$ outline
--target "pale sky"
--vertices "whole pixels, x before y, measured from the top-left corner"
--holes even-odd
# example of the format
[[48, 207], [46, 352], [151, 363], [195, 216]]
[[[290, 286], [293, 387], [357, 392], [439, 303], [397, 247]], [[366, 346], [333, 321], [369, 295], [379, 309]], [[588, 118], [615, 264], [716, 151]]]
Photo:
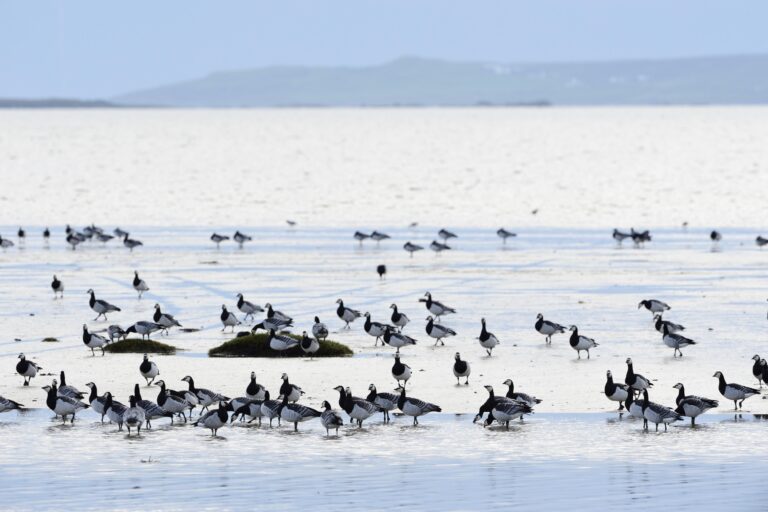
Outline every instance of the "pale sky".
[[765, 22], [768, 18], [768, 0], [371, 0], [134, 0], [127, 2], [100, 0], [0, 0], [0, 97], [52, 97], [106, 98], [124, 92], [199, 77], [214, 71], [248, 68], [279, 64], [316, 65], [368, 65], [382, 63], [404, 55], [451, 59], [511, 62], [594, 60], [758, 53], [768, 53]]

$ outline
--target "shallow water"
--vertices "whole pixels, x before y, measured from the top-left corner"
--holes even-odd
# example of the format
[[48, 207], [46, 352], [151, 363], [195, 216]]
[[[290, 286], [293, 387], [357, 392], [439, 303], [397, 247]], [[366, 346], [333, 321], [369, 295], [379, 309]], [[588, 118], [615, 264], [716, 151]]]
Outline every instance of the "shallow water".
[[[721, 369], [728, 380], [754, 386], [751, 356], [765, 353], [766, 294], [764, 285], [768, 253], [754, 246], [764, 212], [764, 109], [549, 109], [500, 111], [6, 112], [0, 111], [1, 234], [9, 238], [22, 223], [31, 235], [25, 246], [0, 251], [0, 394], [33, 408], [29, 412], [0, 414], [0, 481], [15, 492], [3, 502], [3, 509], [104, 509], [341, 508], [479, 509], [497, 505], [535, 508], [596, 508], [757, 509], [765, 497], [767, 395], [747, 399], [741, 417], [719, 395], [713, 373]], [[89, 380], [125, 401], [139, 377], [140, 355], [91, 356], [80, 340], [82, 323], [95, 330], [150, 318], [156, 301], [194, 332], [173, 331], [166, 341], [182, 349], [177, 355], [154, 357], [170, 387], [181, 388], [183, 375], [193, 375], [197, 384], [235, 397], [243, 394], [251, 370], [274, 394], [284, 371], [305, 390], [304, 404], [337, 403], [336, 385], [348, 385], [360, 396], [373, 381], [380, 391], [392, 391], [392, 349], [375, 346], [358, 321], [345, 331], [333, 312], [338, 298], [380, 320], [388, 319], [393, 301], [413, 320], [405, 331], [420, 342], [401, 353], [414, 372], [408, 393], [443, 406], [414, 429], [405, 417], [385, 426], [378, 420], [327, 439], [318, 422], [303, 423], [299, 435], [286, 428], [227, 427], [213, 440], [206, 430], [155, 422], [155, 429], [131, 440], [87, 411], [70, 427], [51, 420], [40, 388], [62, 369], [81, 390]], [[234, 310], [237, 291], [258, 304], [268, 302], [297, 319], [295, 332], [310, 328], [315, 314], [328, 324], [333, 338], [354, 348], [353, 359], [208, 359], [206, 351], [233, 336], [222, 332], [218, 317], [222, 303]], [[620, 417], [602, 392], [606, 369], [622, 382], [630, 356], [637, 371], [653, 379], [652, 400], [672, 405], [680, 381], [688, 392], [722, 400], [719, 408], [701, 417], [698, 429], [680, 423], [665, 433], [643, 433], [639, 422]], [[517, 389], [543, 399], [533, 416], [505, 431], [471, 424], [489, 383], [503, 394], [505, 378], [513, 378]], [[63, 242], [63, 224], [93, 222], [111, 228], [118, 223], [146, 244], [131, 254], [118, 244], [86, 243], [73, 253]], [[687, 326], [685, 334], [698, 342], [676, 360], [637, 303], [650, 296], [670, 302], [669, 319]], [[562, 334], [549, 347], [532, 327], [538, 312], [599, 341], [590, 358], [579, 360]], [[417, 301], [427, 290], [459, 311], [443, 320], [459, 334], [437, 349], [424, 332], [425, 307]], [[437, 255], [425, 250], [411, 258], [401, 249], [407, 239], [427, 246], [441, 226], [455, 228], [459, 236], [452, 251]], [[650, 227], [655, 238], [645, 249], [617, 248], [604, 226]], [[94, 320], [85, 295], [87, 288], [123, 308], [106, 322]], [[20, 351], [45, 368], [27, 389], [13, 371]], [[229, 241], [218, 251], [208, 238], [214, 229], [231, 235], [238, 228], [256, 237], [240, 251]], [[476, 341], [482, 316], [502, 343], [489, 359]], [[469, 385], [457, 385], [450, 369], [456, 350], [473, 366]], [[356, 228], [385, 230], [393, 240], [359, 245], [351, 237]], [[152, 289], [139, 301], [130, 285], [135, 268]], [[726, 226], [723, 243], [713, 252], [706, 223]], [[55, 272], [66, 285], [65, 299], [53, 300], [48, 283]], [[504, 247], [494, 233], [503, 223], [520, 235]], [[39, 234], [47, 223], [55, 231], [50, 247], [43, 246]], [[381, 262], [390, 270], [382, 281], [373, 270]], [[300, 221], [296, 228], [283, 227], [286, 217]]]

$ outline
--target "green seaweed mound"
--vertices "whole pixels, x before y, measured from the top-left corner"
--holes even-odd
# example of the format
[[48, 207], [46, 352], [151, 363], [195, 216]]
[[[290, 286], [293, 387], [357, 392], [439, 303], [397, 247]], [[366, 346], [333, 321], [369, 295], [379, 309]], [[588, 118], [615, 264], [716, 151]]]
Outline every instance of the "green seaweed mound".
[[167, 354], [174, 354], [177, 349], [173, 346], [152, 340], [131, 338], [122, 340], [115, 343], [107, 344], [104, 348], [106, 352], [115, 353], [144, 353]]
[[[304, 357], [308, 356], [298, 346], [282, 352], [278, 352], [269, 348], [268, 335], [264, 333], [259, 333], [235, 338], [209, 350], [209, 357], [263, 357], [267, 358], [282, 357]], [[353, 355], [353, 351], [347, 346], [338, 342], [327, 340], [320, 342], [320, 348], [312, 357], [343, 357]], [[293, 338], [300, 340], [300, 336], [289, 334]]]

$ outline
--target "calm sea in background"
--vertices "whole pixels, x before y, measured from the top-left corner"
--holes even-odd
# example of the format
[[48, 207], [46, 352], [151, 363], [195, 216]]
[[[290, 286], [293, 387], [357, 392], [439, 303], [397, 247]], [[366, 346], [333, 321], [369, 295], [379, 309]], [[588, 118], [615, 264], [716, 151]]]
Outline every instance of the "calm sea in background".
[[[610, 509], [761, 510], [766, 497], [768, 405], [761, 395], [747, 400], [740, 415], [719, 395], [713, 373], [721, 369], [728, 380], [754, 386], [751, 356], [766, 352], [768, 252], [754, 246], [757, 234], [768, 236], [768, 108], [701, 108], [612, 109], [124, 110], [0, 111], [0, 234], [18, 245], [0, 253], [0, 395], [23, 402], [31, 411], [0, 415], [0, 480], [7, 489], [3, 509], [145, 509], [342, 508], [476, 509], [494, 507]], [[384, 426], [378, 417], [361, 430], [349, 427], [328, 439], [317, 420], [293, 429], [236, 425], [212, 439], [207, 431], [155, 420], [153, 430], [131, 439], [86, 410], [71, 427], [52, 419], [40, 388], [62, 369], [76, 387], [92, 380], [125, 402], [139, 376], [140, 354], [92, 357], [79, 338], [83, 322], [95, 330], [150, 318], [155, 302], [197, 332], [172, 332], [167, 341], [183, 351], [155, 358], [169, 387], [183, 388], [182, 376], [193, 375], [197, 385], [233, 396], [243, 395], [251, 370], [275, 395], [284, 371], [308, 393], [301, 401], [318, 409], [323, 399], [337, 405], [336, 384], [348, 385], [361, 396], [372, 381], [382, 391], [392, 391], [392, 348], [376, 348], [358, 320], [348, 332], [334, 314], [336, 298], [385, 322], [395, 301], [413, 322], [406, 329], [420, 344], [403, 349], [403, 360], [414, 369], [408, 393], [443, 406], [444, 414], [425, 416], [416, 428], [403, 416]], [[331, 338], [352, 346], [352, 359], [208, 359], [206, 351], [233, 336], [221, 332], [218, 317], [222, 303], [234, 310], [237, 291], [258, 304], [268, 302], [297, 319], [295, 332], [309, 329], [316, 314], [330, 326]], [[722, 400], [693, 430], [686, 421], [664, 432], [643, 433], [641, 423], [618, 414], [602, 393], [607, 369], [623, 381], [626, 357], [632, 357], [637, 371], [653, 379], [652, 400], [672, 406], [679, 381], [690, 393]], [[508, 431], [471, 424], [489, 383], [501, 394], [506, 377], [543, 400], [534, 414]], [[698, 342], [676, 360], [637, 303], [652, 296], [672, 304], [668, 318], [687, 326], [686, 334]], [[146, 244], [132, 253], [117, 243], [87, 242], [73, 252], [64, 244], [63, 225], [83, 226], [92, 222], [110, 229], [118, 225]], [[578, 360], [562, 334], [549, 347], [532, 327], [538, 312], [599, 341], [589, 360]], [[459, 311], [443, 320], [459, 334], [436, 349], [424, 332], [425, 307], [417, 301], [427, 290]], [[407, 240], [427, 246], [443, 226], [459, 233], [452, 250], [439, 255], [426, 250], [410, 258], [401, 248]], [[643, 249], [615, 246], [612, 228], [651, 229], [654, 239]], [[45, 372], [24, 389], [14, 369], [20, 351], [42, 364]], [[90, 288], [123, 310], [96, 323], [85, 292]], [[218, 250], [208, 239], [213, 229], [231, 235], [237, 228], [255, 237], [240, 251], [229, 241]], [[502, 343], [489, 359], [476, 341], [482, 316]], [[457, 386], [450, 367], [456, 350], [473, 365], [469, 386]], [[360, 245], [351, 238], [355, 229], [386, 231], [393, 239]], [[53, 301], [48, 282], [55, 273], [66, 283], [65, 299]], [[130, 284], [137, 269], [152, 289], [139, 301]], [[502, 225], [519, 234], [504, 247], [494, 231]], [[707, 235], [715, 227], [724, 239], [714, 251]], [[19, 226], [26, 227], [29, 239], [22, 247], [14, 236]], [[46, 225], [54, 232], [48, 247], [39, 235]], [[381, 262], [390, 270], [383, 281], [373, 271]], [[141, 388], [145, 398], [156, 399], [156, 388]], [[49, 335], [60, 343], [41, 343]]]

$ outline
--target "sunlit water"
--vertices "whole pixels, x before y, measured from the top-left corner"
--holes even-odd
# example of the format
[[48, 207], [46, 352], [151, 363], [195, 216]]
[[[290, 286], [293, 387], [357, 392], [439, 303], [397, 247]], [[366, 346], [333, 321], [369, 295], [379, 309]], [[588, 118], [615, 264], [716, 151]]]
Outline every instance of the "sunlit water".
[[[0, 415], [0, 481], [9, 488], [2, 509], [104, 508], [145, 509], [342, 508], [476, 509], [497, 506], [596, 508], [760, 509], [765, 496], [767, 403], [761, 396], [748, 399], [740, 416], [719, 394], [712, 373], [721, 369], [728, 380], [754, 386], [751, 356], [765, 353], [766, 294], [764, 285], [768, 255], [753, 244], [764, 217], [765, 146], [762, 142], [763, 109], [506, 110], [500, 111], [0, 112], [0, 159], [3, 175], [1, 234], [12, 239], [19, 224], [29, 231], [28, 243], [0, 253], [0, 393], [33, 409]], [[131, 440], [87, 410], [71, 426], [52, 420], [40, 388], [65, 369], [69, 383], [82, 388], [89, 380], [125, 401], [139, 377], [140, 355], [92, 356], [79, 339], [83, 322], [96, 330], [149, 318], [156, 302], [195, 332], [173, 332], [166, 341], [182, 349], [177, 355], [154, 357], [170, 387], [181, 388], [183, 375], [193, 375], [198, 386], [242, 396], [251, 370], [274, 394], [284, 371], [305, 390], [304, 404], [337, 403], [336, 385], [348, 385], [360, 396], [373, 381], [381, 391], [392, 391], [392, 349], [375, 347], [359, 321], [347, 332], [334, 314], [336, 298], [386, 321], [393, 301], [413, 320], [407, 330], [420, 344], [403, 349], [403, 360], [415, 370], [408, 392], [443, 407], [413, 428], [405, 417], [383, 426], [380, 418], [327, 439], [318, 420], [293, 428], [226, 427], [216, 439], [204, 430], [157, 420], [153, 430]], [[222, 303], [234, 310], [237, 291], [256, 303], [269, 302], [297, 319], [295, 332], [310, 328], [316, 314], [331, 327], [331, 338], [352, 346], [352, 359], [209, 359], [206, 351], [228, 339], [217, 319]], [[626, 357], [633, 357], [637, 371], [653, 379], [652, 400], [672, 405], [679, 381], [692, 393], [722, 400], [719, 408], [700, 418], [696, 430], [681, 422], [665, 433], [643, 433], [641, 423], [620, 417], [602, 393], [606, 369], [623, 381]], [[490, 383], [502, 394], [506, 377], [543, 400], [533, 415], [507, 431], [471, 423]], [[73, 252], [63, 243], [63, 224], [91, 222], [128, 229], [146, 244], [131, 254], [119, 244], [87, 243]], [[672, 304], [668, 318], [687, 326], [686, 334], [698, 342], [676, 360], [637, 303], [650, 296]], [[561, 334], [548, 347], [532, 327], [538, 312], [560, 323], [576, 325], [601, 345], [580, 361]], [[427, 290], [459, 311], [443, 320], [459, 334], [437, 349], [424, 332], [425, 307], [417, 301]], [[651, 227], [655, 239], [645, 249], [617, 248], [605, 227]], [[459, 232], [452, 251], [437, 255], [425, 250], [411, 258], [400, 248], [407, 239], [427, 246], [441, 226]], [[124, 310], [94, 323], [85, 291], [89, 288]], [[208, 239], [213, 229], [229, 234], [239, 228], [256, 238], [241, 251], [228, 241], [218, 251]], [[27, 389], [13, 369], [21, 351], [45, 368]], [[490, 359], [476, 341], [482, 316], [502, 342]], [[450, 368], [457, 350], [473, 365], [469, 386], [457, 385]], [[385, 230], [393, 240], [359, 245], [350, 237], [356, 228]], [[152, 289], [139, 301], [129, 283], [136, 269]], [[66, 283], [65, 299], [54, 301], [48, 285], [54, 272]], [[707, 236], [712, 224], [729, 226], [716, 252]], [[520, 233], [505, 248], [493, 232], [502, 224]], [[49, 224], [54, 232], [50, 247], [44, 247], [39, 234]], [[390, 270], [382, 281], [374, 271], [381, 262]], [[284, 227], [286, 217], [300, 222], [295, 228]], [[156, 398], [156, 388], [145, 388], [145, 398]]]

